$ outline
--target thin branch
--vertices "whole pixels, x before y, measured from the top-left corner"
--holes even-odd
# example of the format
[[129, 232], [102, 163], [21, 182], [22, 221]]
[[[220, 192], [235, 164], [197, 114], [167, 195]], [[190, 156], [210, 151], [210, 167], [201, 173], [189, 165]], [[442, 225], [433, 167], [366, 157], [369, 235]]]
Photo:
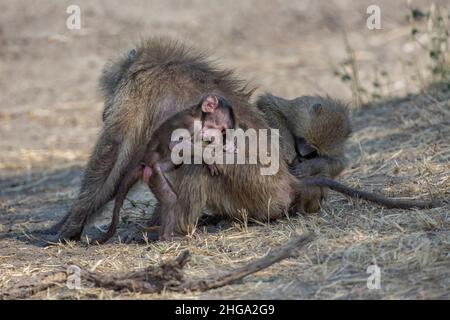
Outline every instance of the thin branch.
[[[176, 292], [193, 291], [205, 291], [225, 286], [233, 283], [285, 259], [298, 255], [299, 250], [314, 239], [314, 234], [307, 234], [296, 237], [284, 245], [271, 251], [265, 256], [246, 265], [219, 276], [209, 276], [199, 280], [189, 281], [184, 280], [182, 271], [189, 259], [190, 253], [185, 249], [177, 258], [168, 260], [155, 267], [151, 266], [141, 270], [131, 272], [115, 274], [106, 274], [80, 269], [80, 277], [86, 282], [96, 287], [103, 288], [120, 292], [127, 291], [145, 293], [159, 293], [164, 290]], [[27, 279], [10, 289], [0, 292], [0, 299], [23, 299], [55, 286], [63, 285], [68, 281], [67, 268], [61, 267], [56, 270], [35, 276], [31, 279]]]
[[219, 275], [212, 279], [208, 278], [204, 280], [189, 282], [185, 284], [186, 289], [193, 291], [205, 291], [221, 287], [235, 282], [249, 275], [257, 272], [285, 259], [298, 255], [299, 249], [301, 248], [313, 240], [314, 236], [311, 234], [305, 234], [297, 237], [290, 241], [286, 244], [269, 252], [267, 255], [244, 266], [231, 271], [223, 275]]

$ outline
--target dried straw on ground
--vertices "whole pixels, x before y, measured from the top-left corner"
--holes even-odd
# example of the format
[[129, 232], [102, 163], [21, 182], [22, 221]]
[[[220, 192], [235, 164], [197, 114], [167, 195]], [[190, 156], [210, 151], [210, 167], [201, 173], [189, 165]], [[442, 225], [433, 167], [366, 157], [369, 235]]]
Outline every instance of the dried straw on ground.
[[[29, 230], [43, 227], [47, 221], [61, 216], [75, 196], [80, 174], [80, 167], [37, 173], [23, 184], [23, 177], [1, 181], [2, 188], [0, 214], [3, 237], [0, 241], [0, 290], [6, 290], [25, 278], [63, 266], [74, 264], [88, 270], [106, 274], [131, 271], [158, 264], [163, 259], [175, 257], [188, 248], [192, 256], [185, 269], [185, 278], [199, 279], [206, 274], [213, 274], [242, 266], [255, 259], [264, 256], [269, 250], [285, 243], [294, 234], [313, 232], [317, 235], [316, 240], [296, 258], [288, 259], [245, 278], [242, 282], [205, 292], [168, 292], [146, 294], [85, 287], [75, 291], [63, 286], [54, 287], [32, 297], [54, 299], [68, 298], [83, 299], [135, 299], [218, 298], [224, 299], [253, 298], [284, 299], [288, 298], [325, 299], [394, 299], [399, 298], [450, 299], [450, 227], [449, 206], [427, 210], [387, 210], [365, 202], [351, 200], [331, 192], [320, 213], [287, 218], [268, 224], [245, 223], [245, 218], [211, 231], [201, 227], [183, 241], [136, 244], [81, 245], [72, 243], [46, 248], [35, 247], [26, 240]], [[340, 180], [352, 186], [382, 193], [389, 196], [450, 199], [450, 92], [439, 91], [387, 101], [370, 106], [353, 114], [354, 132], [348, 147], [349, 165]], [[123, 232], [129, 225], [146, 221], [154, 203], [145, 195], [130, 196], [119, 231]], [[375, 264], [381, 268], [381, 290], [370, 290], [367, 286], [367, 268]]]

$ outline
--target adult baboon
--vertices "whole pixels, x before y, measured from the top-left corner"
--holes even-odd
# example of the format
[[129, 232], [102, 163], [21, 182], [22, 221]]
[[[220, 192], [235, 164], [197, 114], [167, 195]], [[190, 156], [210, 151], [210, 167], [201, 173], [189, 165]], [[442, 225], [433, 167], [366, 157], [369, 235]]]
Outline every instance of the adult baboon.
[[[143, 146], [151, 137], [155, 129], [169, 117], [198, 101], [206, 92], [216, 92], [227, 99], [234, 107], [235, 116], [242, 129], [268, 129], [268, 125], [256, 107], [249, 103], [251, 92], [245, 82], [234, 77], [231, 71], [215, 67], [204, 55], [189, 47], [167, 39], [151, 39], [138, 46], [132, 55], [122, 57], [105, 68], [100, 82], [105, 98], [104, 125], [85, 170], [78, 198], [65, 218], [52, 229], [57, 231], [56, 239], [79, 239], [86, 223], [95, 217], [105, 204], [114, 198], [120, 183], [132, 158], [142, 158]], [[280, 161], [278, 173], [271, 175], [260, 175], [261, 164], [249, 164], [219, 165], [222, 175], [212, 178], [203, 165], [186, 165], [175, 171], [167, 174], [178, 197], [177, 203], [168, 205], [160, 202], [155, 211], [156, 218], [161, 211], [174, 210], [178, 218], [176, 231], [183, 234], [195, 223], [204, 208], [220, 216], [235, 216], [244, 208], [251, 218], [262, 221], [279, 217], [295, 203], [298, 210], [308, 212], [318, 210], [322, 191], [318, 186], [305, 188], [303, 183], [292, 175], [284, 161]]]

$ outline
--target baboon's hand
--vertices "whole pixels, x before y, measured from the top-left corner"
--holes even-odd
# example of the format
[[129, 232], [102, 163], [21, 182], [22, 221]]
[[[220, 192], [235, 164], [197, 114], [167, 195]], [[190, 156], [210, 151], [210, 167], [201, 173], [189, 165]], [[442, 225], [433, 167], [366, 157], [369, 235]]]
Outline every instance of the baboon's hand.
[[207, 165], [208, 168], [210, 172], [211, 176], [219, 176], [221, 173], [220, 169], [214, 164], [210, 165]]
[[319, 211], [321, 206], [321, 202], [324, 197], [324, 192], [323, 188], [314, 186], [310, 186], [303, 188], [301, 192], [296, 201], [296, 211], [303, 213], [315, 213]]

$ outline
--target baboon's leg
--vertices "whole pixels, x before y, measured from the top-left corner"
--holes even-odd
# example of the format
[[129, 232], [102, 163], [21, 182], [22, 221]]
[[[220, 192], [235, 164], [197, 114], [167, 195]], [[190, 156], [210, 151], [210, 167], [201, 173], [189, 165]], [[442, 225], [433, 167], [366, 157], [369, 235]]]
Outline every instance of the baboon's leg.
[[[199, 219], [206, 204], [206, 194], [201, 191], [205, 184], [204, 169], [203, 165], [184, 165], [171, 173], [171, 181], [167, 179], [164, 173], [160, 172], [153, 177], [152, 183], [154, 184], [151, 188], [159, 202], [157, 207], [154, 212], [149, 224], [150, 227], [161, 224], [160, 233], [162, 239], [170, 239], [174, 236], [187, 234], [192, 231], [198, 219]], [[160, 190], [166, 191], [161, 195]]]
[[172, 187], [170, 183], [165, 176], [161, 169], [159, 163], [156, 163], [153, 167], [153, 171], [148, 184], [152, 192], [160, 203], [172, 203], [177, 201], [177, 196]]
[[166, 159], [168, 160], [162, 160], [158, 162], [158, 164], [162, 172], [167, 172], [171, 171], [177, 167], [172, 161], [171, 159]]
[[157, 210], [157, 207], [156, 207], [147, 225], [149, 228], [162, 225], [161, 224], [161, 214], [160, 210]]
[[177, 230], [176, 226], [177, 218], [177, 214], [176, 210], [178, 206], [178, 198], [172, 187], [162, 171], [159, 163], [156, 163], [153, 167], [153, 172], [149, 181], [149, 186], [152, 192], [160, 203], [153, 214], [160, 218], [161, 225], [160, 230], [160, 240], [169, 240], [174, 236]]
[[86, 167], [78, 198], [70, 211], [61, 222], [56, 225], [52, 230], [58, 230], [57, 239], [75, 240], [79, 240], [84, 227], [85, 223], [99, 212], [101, 208], [113, 198], [117, 189], [118, 185], [121, 168], [123, 165], [117, 157], [119, 149], [117, 144], [113, 142], [108, 142], [108, 140], [103, 134], [99, 140], [93, 153]]
[[321, 203], [324, 198], [324, 189], [320, 187], [314, 186], [308, 186], [303, 188], [302, 189], [302, 193], [297, 196], [293, 205], [294, 213], [298, 212], [303, 213], [317, 213], [320, 209]]

